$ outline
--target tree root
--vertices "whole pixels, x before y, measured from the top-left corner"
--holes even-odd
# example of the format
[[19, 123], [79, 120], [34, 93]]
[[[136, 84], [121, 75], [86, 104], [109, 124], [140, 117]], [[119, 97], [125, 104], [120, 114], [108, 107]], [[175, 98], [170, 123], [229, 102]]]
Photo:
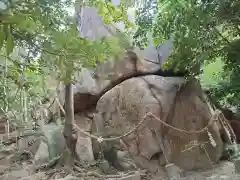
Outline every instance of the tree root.
[[41, 165], [36, 167], [35, 170], [36, 172], [44, 170], [48, 170], [52, 168], [57, 165], [58, 162], [61, 156], [58, 156], [54, 158], [47, 163]]

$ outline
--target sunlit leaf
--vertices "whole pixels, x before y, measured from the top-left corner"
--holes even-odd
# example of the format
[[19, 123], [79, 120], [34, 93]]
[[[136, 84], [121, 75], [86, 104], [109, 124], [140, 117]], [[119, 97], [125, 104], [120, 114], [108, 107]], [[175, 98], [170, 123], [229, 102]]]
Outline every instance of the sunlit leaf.
[[5, 34], [3, 26], [0, 26], [0, 51], [3, 46], [5, 39]]
[[14, 41], [13, 36], [9, 34], [7, 38], [6, 45], [6, 51], [7, 55], [9, 55], [13, 52], [14, 46]]

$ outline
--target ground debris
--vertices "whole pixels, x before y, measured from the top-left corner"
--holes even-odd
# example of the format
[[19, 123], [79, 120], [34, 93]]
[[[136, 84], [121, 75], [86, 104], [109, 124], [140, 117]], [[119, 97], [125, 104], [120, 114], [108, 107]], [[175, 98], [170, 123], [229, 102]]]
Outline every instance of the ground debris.
[[[128, 170], [120, 172], [110, 166], [104, 171], [101, 166], [104, 162], [100, 160], [98, 161], [89, 163], [85, 161], [80, 160], [76, 161], [73, 169], [69, 169], [65, 167], [58, 166], [56, 165], [59, 158], [59, 156], [47, 163], [43, 164], [35, 164], [31, 155], [27, 158], [22, 158], [22, 156], [29, 153], [26, 151], [18, 151], [16, 147], [12, 146], [5, 146], [1, 148], [0, 153], [0, 179], [3, 180], [56, 180], [54, 179], [63, 180], [76, 180], [74, 179], [83, 180], [163, 180], [167, 179], [164, 173], [160, 171], [155, 174], [147, 171], [134, 168], [134, 170]], [[206, 171], [201, 170], [197, 171], [183, 172], [181, 175], [181, 180], [200, 180], [204, 179], [209, 180], [236, 180], [240, 179], [240, 176], [235, 173], [234, 163], [230, 162], [226, 162], [222, 161], [218, 164], [214, 164], [213, 169], [205, 170]]]

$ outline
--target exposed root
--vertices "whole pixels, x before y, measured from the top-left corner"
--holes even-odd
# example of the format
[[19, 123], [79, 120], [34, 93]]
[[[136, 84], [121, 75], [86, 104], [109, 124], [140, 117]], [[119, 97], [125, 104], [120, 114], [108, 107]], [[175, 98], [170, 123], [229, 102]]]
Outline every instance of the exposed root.
[[58, 156], [54, 158], [47, 163], [41, 165], [36, 167], [35, 170], [36, 172], [44, 170], [48, 170], [52, 168], [57, 165], [58, 162], [61, 156]]

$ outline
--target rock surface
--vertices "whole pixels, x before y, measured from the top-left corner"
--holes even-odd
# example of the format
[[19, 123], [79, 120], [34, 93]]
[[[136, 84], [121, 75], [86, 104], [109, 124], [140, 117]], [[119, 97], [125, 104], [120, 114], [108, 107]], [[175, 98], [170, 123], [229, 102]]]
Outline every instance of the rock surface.
[[[216, 148], [209, 143], [209, 138], [206, 131], [199, 133], [186, 134], [182, 130], [188, 131], [195, 131], [205, 127], [211, 119], [211, 114], [208, 107], [204, 101], [200, 85], [197, 82], [184, 84], [180, 90], [179, 88], [184, 81], [182, 78], [165, 78], [157, 76], [147, 76], [143, 78], [132, 78], [122, 83], [106, 93], [98, 102], [96, 109], [97, 113], [94, 117], [94, 121], [97, 131], [102, 132], [112, 132], [112, 136], [118, 136], [126, 133], [133, 129], [143, 118], [146, 114], [150, 112], [161, 120], [153, 118], [148, 116], [142, 125], [133, 133], [123, 139], [123, 141], [130, 151], [136, 162], [139, 166], [152, 170], [152, 167], [162, 166], [166, 164], [165, 155], [168, 161], [172, 162], [181, 168], [186, 169], [192, 169], [207, 168], [211, 167], [211, 162], [217, 162], [221, 156], [223, 147], [219, 132], [218, 126], [215, 122], [210, 125], [208, 129], [216, 143]], [[172, 126], [181, 129], [180, 131], [164, 126], [161, 121], [163, 121]], [[157, 154], [157, 160], [151, 159]], [[160, 142], [164, 147], [164, 154], [162, 148]]]
[[[63, 135], [63, 126], [59, 126], [55, 124], [47, 124], [49, 125], [44, 125], [44, 134], [45, 138], [41, 138], [40, 144], [34, 156], [35, 162], [38, 164], [46, 163], [50, 160], [60, 155], [63, 151], [65, 147], [65, 139]], [[79, 132], [78, 135], [78, 139], [76, 145], [76, 153], [78, 157], [79, 160], [85, 161], [91, 164], [94, 160], [92, 149], [92, 145], [91, 140], [89, 137], [87, 137]], [[86, 132], [90, 131], [90, 127], [89, 120], [85, 118], [84, 120], [84, 118], [80, 120], [76, 119], [76, 121], [80, 127], [84, 129]], [[76, 116], [77, 119], [80, 116]]]

